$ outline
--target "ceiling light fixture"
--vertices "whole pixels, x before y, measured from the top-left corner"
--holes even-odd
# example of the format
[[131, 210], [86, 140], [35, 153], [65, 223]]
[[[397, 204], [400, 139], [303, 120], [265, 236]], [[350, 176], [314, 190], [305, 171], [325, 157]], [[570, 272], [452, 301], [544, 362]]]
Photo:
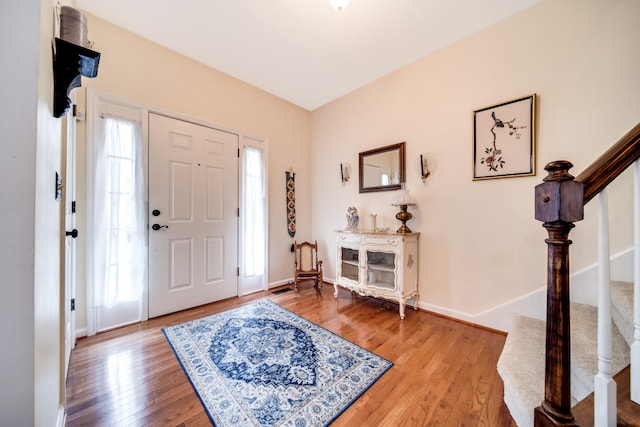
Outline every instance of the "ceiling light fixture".
[[330, 2], [332, 6], [336, 11], [341, 12], [345, 10], [348, 5], [350, 0], [330, 0]]

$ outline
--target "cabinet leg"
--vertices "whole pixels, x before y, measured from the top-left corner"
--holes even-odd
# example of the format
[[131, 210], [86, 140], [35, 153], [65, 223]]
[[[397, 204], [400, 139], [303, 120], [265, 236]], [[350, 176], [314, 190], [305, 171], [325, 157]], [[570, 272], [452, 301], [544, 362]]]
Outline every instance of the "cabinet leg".
[[404, 320], [405, 318], [405, 302], [401, 302], [403, 301], [399, 302], [399, 313], [401, 320]]

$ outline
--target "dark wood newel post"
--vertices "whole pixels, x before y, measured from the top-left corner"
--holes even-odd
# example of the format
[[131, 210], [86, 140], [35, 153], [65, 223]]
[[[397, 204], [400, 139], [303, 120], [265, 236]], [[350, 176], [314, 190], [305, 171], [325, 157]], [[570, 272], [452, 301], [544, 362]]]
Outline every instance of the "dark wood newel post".
[[543, 227], [549, 232], [546, 241], [548, 248], [547, 301], [545, 381], [545, 397], [541, 405], [534, 410], [534, 426], [577, 426], [571, 411], [570, 350], [569, 269], [569, 247], [572, 242], [568, 237], [574, 222], [583, 220], [583, 184], [575, 181], [573, 176], [568, 171], [573, 165], [567, 161], [555, 161], [544, 166], [549, 175], [542, 180], [545, 182], [535, 187], [535, 219], [544, 222]]

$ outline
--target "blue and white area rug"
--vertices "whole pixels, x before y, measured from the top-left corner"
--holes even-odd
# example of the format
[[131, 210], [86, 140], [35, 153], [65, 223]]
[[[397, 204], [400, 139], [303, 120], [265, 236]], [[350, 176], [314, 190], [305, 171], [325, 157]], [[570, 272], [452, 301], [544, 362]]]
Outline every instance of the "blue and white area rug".
[[218, 427], [239, 426], [284, 426], [299, 427], [328, 425], [390, 368], [392, 363], [289, 311], [268, 300], [260, 301], [224, 312], [163, 329], [165, 335], [201, 400], [212, 422]]

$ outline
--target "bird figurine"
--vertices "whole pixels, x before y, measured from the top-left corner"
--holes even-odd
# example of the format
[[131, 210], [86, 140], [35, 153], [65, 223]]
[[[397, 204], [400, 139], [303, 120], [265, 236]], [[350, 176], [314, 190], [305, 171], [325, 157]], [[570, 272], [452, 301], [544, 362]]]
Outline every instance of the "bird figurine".
[[491, 116], [494, 120], [495, 121], [495, 125], [499, 127], [504, 127], [504, 123], [499, 119], [495, 116], [495, 112], [493, 112], [492, 111]]

